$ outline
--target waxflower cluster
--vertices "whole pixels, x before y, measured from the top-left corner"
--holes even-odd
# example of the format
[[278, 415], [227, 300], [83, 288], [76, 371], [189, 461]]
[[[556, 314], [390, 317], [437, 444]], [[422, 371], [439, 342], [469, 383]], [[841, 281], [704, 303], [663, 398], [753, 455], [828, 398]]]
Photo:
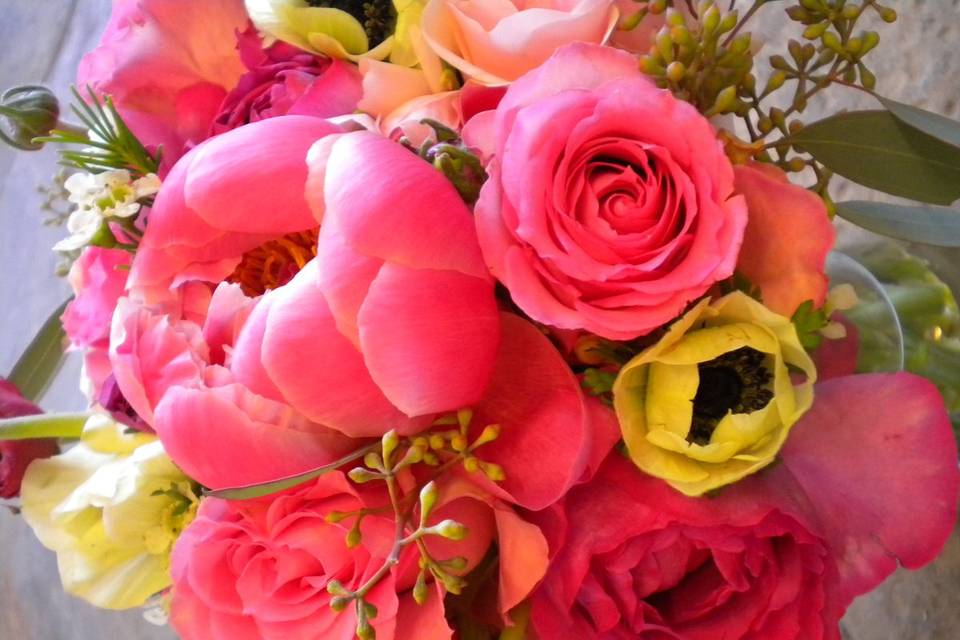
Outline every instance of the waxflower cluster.
[[[53, 248], [77, 253], [68, 277], [75, 295], [60, 319], [71, 348], [82, 353], [89, 415], [45, 414], [0, 382], [0, 479], [5, 497], [19, 491], [24, 519], [57, 557], [64, 589], [99, 607], [144, 608], [186, 640], [226, 637], [432, 640], [499, 637], [562, 640], [646, 637], [811, 640], [835, 638], [846, 606], [902, 565], [914, 569], [934, 560], [954, 527], [960, 478], [955, 442], [941, 396], [932, 382], [908, 373], [856, 373], [857, 331], [843, 315], [858, 303], [850, 287], [831, 287], [826, 260], [835, 242], [825, 164], [799, 158], [793, 121], [812, 94], [800, 88], [790, 112], [767, 111], [759, 102], [788, 81], [811, 82], [828, 65], [829, 83], [853, 75], [872, 86], [862, 57], [877, 43], [853, 42], [854, 3], [807, 1], [788, 13], [819, 46], [788, 45], [799, 66], [780, 67], [758, 92], [749, 24], [763, 3], [741, 16], [714, 2], [447, 0], [143, 0], [116, 3], [101, 42], [81, 63], [77, 83], [90, 90], [74, 111], [82, 125], [60, 122], [45, 93], [48, 122], [29, 139], [66, 145], [67, 237]], [[817, 173], [811, 190], [790, 180], [797, 161]]]

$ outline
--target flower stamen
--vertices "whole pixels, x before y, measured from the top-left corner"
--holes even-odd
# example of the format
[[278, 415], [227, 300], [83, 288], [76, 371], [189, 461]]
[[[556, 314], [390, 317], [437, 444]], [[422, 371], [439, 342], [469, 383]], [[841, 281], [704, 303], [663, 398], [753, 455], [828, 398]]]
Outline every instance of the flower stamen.
[[268, 242], [245, 253], [232, 274], [228, 276], [227, 281], [239, 284], [246, 295], [254, 297], [286, 284], [316, 255], [316, 247], [319, 228], [293, 233]]

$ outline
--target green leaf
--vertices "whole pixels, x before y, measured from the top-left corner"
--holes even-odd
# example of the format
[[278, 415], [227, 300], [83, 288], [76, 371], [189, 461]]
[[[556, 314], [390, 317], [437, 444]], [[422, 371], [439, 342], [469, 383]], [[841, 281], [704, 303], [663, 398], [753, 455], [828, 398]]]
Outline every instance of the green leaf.
[[65, 334], [60, 319], [69, 301], [67, 300], [51, 314], [14, 366], [8, 378], [10, 382], [17, 386], [23, 396], [32, 401], [37, 402], [47, 389], [61, 367], [64, 358]]
[[837, 214], [855, 224], [866, 229], [882, 235], [909, 241], [945, 247], [960, 247], [960, 209], [927, 205], [900, 205], [878, 202], [856, 201], [837, 202]]
[[829, 169], [862, 185], [893, 195], [934, 204], [949, 204], [960, 197], [960, 148], [950, 145], [905, 124], [884, 109], [841, 113], [808, 125], [786, 139], [790, 143], [800, 147]]
[[19, 440], [39, 438], [66, 438], [75, 439], [80, 437], [89, 414], [85, 413], [47, 413], [0, 420], [0, 440]]
[[827, 318], [823, 309], [816, 309], [813, 300], [806, 300], [796, 310], [791, 319], [797, 330], [798, 338], [805, 349], [812, 350], [816, 349], [822, 342], [822, 337], [819, 332], [827, 323]]
[[944, 116], [880, 96], [876, 97], [884, 106], [888, 110], [902, 122], [945, 143], [960, 147], [960, 123]]
[[335, 461], [307, 472], [269, 482], [212, 491], [205, 491], [205, 495], [230, 500], [245, 500], [264, 496], [279, 492], [309, 481], [335, 470], [353, 461], [363, 458], [366, 454], [380, 449], [380, 442], [376, 442], [353, 452]]

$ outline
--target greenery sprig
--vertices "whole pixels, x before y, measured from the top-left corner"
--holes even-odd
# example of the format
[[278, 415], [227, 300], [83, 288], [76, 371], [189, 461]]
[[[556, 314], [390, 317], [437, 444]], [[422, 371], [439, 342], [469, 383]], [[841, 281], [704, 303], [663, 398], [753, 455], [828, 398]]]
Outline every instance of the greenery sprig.
[[39, 143], [54, 143], [73, 146], [80, 145], [82, 149], [64, 149], [60, 151], [62, 164], [93, 173], [121, 169], [129, 170], [135, 178], [157, 172], [161, 163], [162, 149], [158, 148], [154, 154], [148, 151], [132, 132], [121, 117], [109, 96], [101, 99], [91, 88], [87, 86], [88, 101], [84, 99], [74, 86], [71, 90], [76, 100], [70, 109], [87, 131], [77, 127], [58, 128], [51, 131], [49, 135], [34, 139]]

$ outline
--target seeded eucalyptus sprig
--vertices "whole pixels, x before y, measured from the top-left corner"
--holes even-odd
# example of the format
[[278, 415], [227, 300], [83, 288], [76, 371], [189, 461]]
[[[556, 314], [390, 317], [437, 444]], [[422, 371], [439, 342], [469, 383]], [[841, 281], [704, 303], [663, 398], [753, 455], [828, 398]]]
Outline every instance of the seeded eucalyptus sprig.
[[76, 100], [70, 109], [87, 130], [75, 128], [56, 128], [47, 136], [34, 139], [38, 143], [53, 143], [83, 147], [79, 149], [65, 149], [60, 151], [62, 164], [93, 173], [126, 168], [135, 178], [157, 172], [160, 164], [162, 150], [158, 148], [155, 154], [150, 153], [130, 130], [118, 112], [109, 96], [101, 100], [91, 88], [87, 88], [89, 100], [85, 101], [74, 86], [71, 90]]

